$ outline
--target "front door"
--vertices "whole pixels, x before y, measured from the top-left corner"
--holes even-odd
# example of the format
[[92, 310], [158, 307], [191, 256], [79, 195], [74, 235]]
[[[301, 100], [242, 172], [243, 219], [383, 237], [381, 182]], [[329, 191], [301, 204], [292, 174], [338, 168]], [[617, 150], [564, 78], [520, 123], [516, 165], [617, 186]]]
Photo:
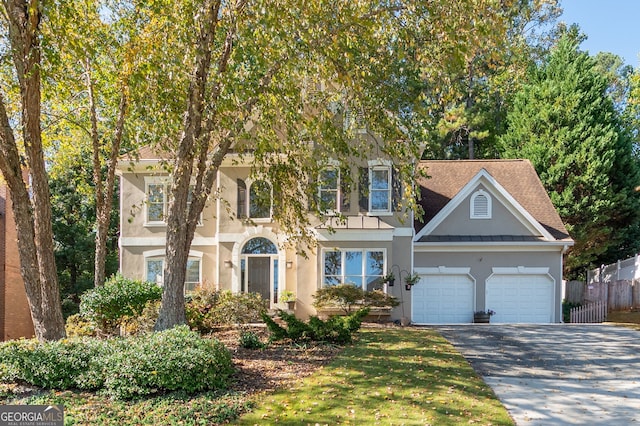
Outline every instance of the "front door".
[[264, 237], [255, 237], [245, 243], [241, 251], [241, 289], [248, 292], [257, 293], [265, 300], [271, 303], [277, 303], [278, 291], [278, 251], [276, 245], [271, 241]]
[[248, 292], [257, 293], [265, 300], [270, 300], [271, 278], [271, 258], [262, 256], [258, 257], [250, 256], [247, 258], [248, 262], [248, 275], [247, 280], [248, 288]]

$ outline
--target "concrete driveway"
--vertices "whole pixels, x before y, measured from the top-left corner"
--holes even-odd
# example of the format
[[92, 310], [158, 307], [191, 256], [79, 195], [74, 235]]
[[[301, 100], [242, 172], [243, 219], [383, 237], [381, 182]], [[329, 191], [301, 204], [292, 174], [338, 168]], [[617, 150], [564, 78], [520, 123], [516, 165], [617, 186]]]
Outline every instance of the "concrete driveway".
[[640, 331], [605, 325], [488, 325], [467, 325], [433, 326], [455, 346], [496, 393], [518, 425], [625, 425], [640, 423]]

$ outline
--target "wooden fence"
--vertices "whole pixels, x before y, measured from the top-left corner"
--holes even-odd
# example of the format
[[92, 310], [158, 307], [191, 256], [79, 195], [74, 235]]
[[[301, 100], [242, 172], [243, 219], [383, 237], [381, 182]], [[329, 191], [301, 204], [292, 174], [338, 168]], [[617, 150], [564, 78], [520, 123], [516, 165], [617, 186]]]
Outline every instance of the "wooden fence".
[[610, 311], [640, 308], [640, 279], [628, 280], [624, 279], [606, 282], [597, 282], [585, 283], [577, 281], [571, 281], [566, 283], [565, 292], [565, 298], [569, 303], [578, 304], [587, 304], [597, 302], [602, 302], [607, 306]]
[[607, 303], [600, 301], [598, 302], [592, 303], [571, 309], [570, 312], [570, 323], [600, 323], [606, 321], [607, 315]]

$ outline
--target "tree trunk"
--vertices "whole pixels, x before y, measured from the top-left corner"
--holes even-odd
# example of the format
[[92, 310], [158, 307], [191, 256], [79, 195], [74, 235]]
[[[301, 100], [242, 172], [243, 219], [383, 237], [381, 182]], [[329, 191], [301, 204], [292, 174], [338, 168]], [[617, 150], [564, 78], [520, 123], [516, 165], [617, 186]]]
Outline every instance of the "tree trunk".
[[[188, 219], [187, 204], [196, 149], [206, 153], [209, 140], [204, 143], [201, 140], [205, 93], [210, 71], [212, 48], [217, 26], [220, 6], [220, 0], [214, 0], [203, 5], [203, 20], [201, 24], [195, 65], [189, 89], [187, 109], [183, 124], [184, 128], [179, 144], [173, 172], [173, 180], [167, 222], [166, 261], [164, 276], [164, 287], [161, 306], [158, 319], [155, 325], [156, 331], [165, 330], [186, 322], [184, 302], [184, 286], [189, 249], [195, 232], [195, 223], [189, 223]], [[193, 202], [190, 207], [192, 211], [196, 209]], [[227, 57], [222, 65], [226, 66]]]
[[101, 147], [97, 116], [97, 110], [92, 75], [91, 61], [87, 59], [85, 64], [91, 125], [91, 135], [93, 151], [93, 176], [95, 188], [96, 204], [96, 226], [94, 272], [94, 287], [103, 286], [106, 279], [106, 263], [108, 235], [115, 187], [115, 171], [121, 144], [128, 102], [126, 86], [121, 88], [121, 96], [118, 111], [118, 118], [113, 139], [111, 143], [106, 175], [103, 182], [102, 163], [100, 156]]
[[18, 234], [18, 243], [21, 260], [21, 270], [30, 307], [36, 335], [39, 340], [55, 340], [65, 336], [64, 322], [62, 316], [53, 245], [53, 239], [49, 185], [45, 166], [40, 125], [41, 104], [40, 83], [40, 47], [39, 42], [40, 6], [36, 0], [27, 3], [19, 0], [15, 0], [5, 4], [8, 19], [9, 35], [16, 72], [20, 85], [23, 139], [31, 181], [28, 191], [20, 172], [21, 164], [15, 140], [2, 99], [0, 112], [3, 130], [1, 142], [5, 159], [0, 164], [14, 198], [14, 212]]

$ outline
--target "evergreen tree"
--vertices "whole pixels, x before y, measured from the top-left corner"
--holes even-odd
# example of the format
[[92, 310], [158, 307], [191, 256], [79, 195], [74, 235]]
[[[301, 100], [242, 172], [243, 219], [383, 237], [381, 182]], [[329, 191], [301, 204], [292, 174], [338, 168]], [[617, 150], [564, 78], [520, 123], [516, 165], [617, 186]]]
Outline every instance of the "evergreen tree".
[[502, 156], [508, 158], [527, 158], [531, 160], [575, 242], [565, 262], [565, 274], [570, 279], [584, 274], [586, 268], [612, 261], [638, 248], [638, 238], [631, 242], [629, 236], [637, 234], [639, 219], [639, 198], [634, 188], [640, 183], [639, 169], [632, 152], [633, 141], [608, 93], [608, 81], [596, 66], [596, 62], [586, 53], [579, 50], [575, 35], [569, 33], [563, 36], [544, 62], [530, 72], [529, 80], [516, 95], [513, 106], [507, 117], [508, 127], [506, 134], [501, 137]]

